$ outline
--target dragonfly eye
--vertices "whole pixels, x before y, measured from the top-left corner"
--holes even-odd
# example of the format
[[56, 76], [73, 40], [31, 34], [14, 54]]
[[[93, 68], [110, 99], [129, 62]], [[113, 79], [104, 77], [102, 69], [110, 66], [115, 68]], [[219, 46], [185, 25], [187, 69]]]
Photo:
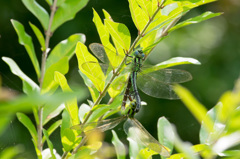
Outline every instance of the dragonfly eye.
[[135, 50], [134, 55], [138, 57], [139, 56], [139, 52], [137, 50], [136, 52]]

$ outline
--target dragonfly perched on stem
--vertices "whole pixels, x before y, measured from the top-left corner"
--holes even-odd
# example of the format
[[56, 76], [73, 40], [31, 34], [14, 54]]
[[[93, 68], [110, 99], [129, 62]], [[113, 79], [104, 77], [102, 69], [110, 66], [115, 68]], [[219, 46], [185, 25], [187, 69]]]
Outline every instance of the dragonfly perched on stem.
[[[85, 125], [76, 125], [72, 127], [72, 129], [84, 131], [86, 129], [87, 129], [85, 133], [89, 133], [95, 131], [101, 131], [103, 132], [112, 129], [118, 125], [118, 124], [127, 119], [127, 120], [124, 124], [124, 130], [127, 135], [129, 131], [134, 131], [137, 137], [136, 142], [139, 142], [146, 147], [147, 147], [165, 157], [169, 157], [170, 156], [169, 149], [158, 142], [142, 125], [138, 120], [134, 118], [136, 106], [136, 102], [134, 99], [131, 103], [131, 107], [126, 115], [119, 117], [104, 120], [97, 122], [86, 123]], [[89, 130], [89, 126], [94, 126], [92, 125], [96, 126], [94, 128], [90, 129]]]
[[[127, 62], [126, 63], [131, 65], [125, 67], [121, 72], [121, 74], [130, 73], [135, 78], [131, 78], [131, 80], [132, 86], [136, 84], [141, 91], [150, 96], [157, 97], [155, 98], [173, 99], [177, 99], [179, 98], [175, 93], [173, 89], [172, 85], [176, 83], [181, 83], [186, 82], [192, 79], [192, 77], [190, 73], [186, 71], [177, 69], [163, 69], [157, 68], [153, 66], [146, 66], [144, 65], [145, 57], [145, 53], [143, 53], [147, 50], [135, 50], [132, 55], [125, 55], [129, 57]], [[108, 62], [108, 57], [105, 51], [106, 49], [108, 53], [111, 52], [113, 58], [114, 56], [117, 58], [123, 59], [123, 57], [115, 51], [115, 52], [108, 48], [98, 43], [92, 43], [89, 47], [92, 52], [100, 59], [106, 63]], [[109, 65], [102, 65], [102, 69], [107, 70], [109, 69]], [[137, 102], [139, 102], [138, 99]]]

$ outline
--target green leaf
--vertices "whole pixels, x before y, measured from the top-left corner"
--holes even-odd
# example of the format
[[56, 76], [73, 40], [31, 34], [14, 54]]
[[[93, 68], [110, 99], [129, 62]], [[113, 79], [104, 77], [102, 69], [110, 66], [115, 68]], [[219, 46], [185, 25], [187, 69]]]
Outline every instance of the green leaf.
[[135, 25], [139, 32], [139, 33], [142, 32], [143, 29], [147, 23], [148, 23], [149, 19], [148, 15], [140, 8], [136, 1], [137, 0], [129, 0], [129, 6], [132, 18]]
[[17, 155], [23, 152], [24, 152], [24, 148], [20, 145], [19, 145], [12, 147], [8, 147], [2, 150], [0, 154], [0, 158], [3, 159], [12, 159], [16, 158]]
[[33, 24], [30, 22], [29, 23], [37, 38], [41, 46], [41, 50], [44, 51], [46, 50], [45, 41], [44, 37], [40, 30]]
[[35, 70], [38, 78], [40, 77], [40, 69], [38, 61], [35, 53], [34, 46], [32, 42], [32, 40], [31, 36], [28, 35], [25, 31], [24, 27], [21, 23], [17, 21], [12, 19], [11, 21], [13, 26], [14, 26], [14, 28], [18, 35], [19, 41], [20, 44], [24, 46], [31, 60]]
[[147, 16], [148, 14], [148, 17], [152, 17], [155, 11], [157, 10], [158, 6], [158, 1], [156, 0], [147, 1], [143, 0], [136, 0], [138, 4], [142, 9]]
[[218, 121], [217, 116], [217, 111], [222, 105], [223, 104], [219, 103], [218, 104], [207, 112], [206, 116], [208, 116], [214, 122], [212, 130], [214, 130], [211, 132], [207, 131], [207, 126], [205, 122], [204, 121], [202, 122], [199, 135], [200, 141], [201, 144], [205, 144], [210, 145], [214, 142], [215, 142], [216, 138], [218, 138], [221, 133], [222, 133], [224, 128], [225, 128], [225, 125], [224, 125]]
[[60, 105], [54, 104], [55, 105], [51, 104], [45, 104], [44, 108], [43, 109], [43, 115], [42, 119], [43, 121], [43, 125], [47, 124], [50, 120], [59, 115], [65, 107], [65, 105], [63, 104], [58, 104]]
[[53, 150], [53, 145], [49, 138], [48, 132], [44, 129], [43, 128], [43, 132], [44, 136], [46, 139], [48, 146], [49, 150], [50, 148], [51, 155], [51, 159], [56, 159], [56, 155], [55, 157]]
[[52, 33], [53, 32], [61, 25], [67, 21], [68, 21], [74, 18], [77, 12], [81, 10], [81, 9], [85, 7], [88, 2], [88, 0], [71, 0], [67, 0], [63, 2], [58, 6], [58, 7], [56, 12], [54, 16], [51, 28]]
[[207, 116], [206, 117], [207, 112], [206, 108], [201, 104], [197, 101], [189, 91], [183, 87], [179, 85], [175, 85], [174, 88], [175, 91], [182, 101], [194, 116], [198, 121], [200, 123], [204, 122], [206, 124], [206, 128], [208, 132], [212, 132], [213, 124], [213, 123], [212, 119]]
[[93, 122], [97, 120], [98, 119], [107, 112], [111, 109], [109, 105], [103, 104], [99, 104], [101, 105], [95, 105], [92, 109], [93, 113], [92, 114], [88, 120], [88, 122]]
[[57, 71], [63, 74], [66, 74], [68, 72], [69, 68], [68, 58], [66, 57], [64, 57], [57, 62], [52, 65], [47, 69], [46, 68], [46, 72], [44, 76], [42, 88], [42, 93], [50, 92], [54, 92], [57, 89], [58, 85], [56, 81], [54, 79], [54, 72]]
[[47, 5], [52, 6], [53, 2], [53, 0], [44, 0], [49, 4]]
[[138, 154], [137, 157], [137, 159], [148, 159], [152, 157], [153, 155], [157, 155], [158, 153], [148, 148], [143, 148], [145, 149], [141, 149]]
[[135, 136], [135, 131], [129, 131], [127, 140], [129, 141], [129, 154], [130, 158], [135, 158], [133, 159], [137, 158], [137, 155], [141, 149], [145, 148], [144, 147], [143, 145], [139, 144], [135, 141], [136, 135]]
[[[75, 125], [79, 124], [78, 111], [77, 98], [73, 98], [72, 100], [67, 101], [65, 105], [68, 112], [72, 121], [73, 125]], [[56, 82], [59, 84], [63, 91], [64, 92], [72, 92], [71, 88], [69, 86], [65, 77], [61, 73], [57, 72], [55, 72], [55, 77], [54, 77]]]
[[93, 101], [95, 102], [97, 99], [99, 95], [99, 93], [97, 89], [95, 87], [90, 79], [84, 74], [80, 71], [79, 72], [85, 84], [88, 88], [91, 95]]
[[175, 66], [180, 65], [187, 64], [191, 64], [200, 65], [200, 62], [197, 60], [193, 58], [181, 57], [174, 57], [176, 58], [172, 58], [166, 61], [160, 63], [144, 70], [143, 73], [151, 72], [166, 68]]
[[119, 76], [115, 78], [113, 82], [111, 84], [108, 90], [108, 92], [112, 99], [113, 98], [114, 98], [118, 96], [123, 90], [126, 85], [127, 77], [128, 79], [128, 74], [124, 74], [124, 75]]
[[89, 53], [86, 46], [80, 42], [78, 42], [76, 48], [76, 53], [78, 61], [78, 66], [81, 72], [85, 74], [92, 82], [98, 91], [102, 92], [104, 88], [105, 82], [105, 76], [101, 69], [100, 65], [99, 65], [97, 60], [94, 56]]
[[26, 75], [22, 72], [16, 63], [10, 58], [6, 57], [2, 57], [3, 61], [7, 63], [9, 66], [11, 70], [11, 72], [17, 76], [22, 80], [23, 84], [23, 91], [27, 94], [29, 94], [33, 92], [39, 92], [39, 86]]
[[179, 23], [175, 26], [170, 29], [169, 32], [171, 32], [175, 30], [186, 26], [192, 24], [200, 23], [201, 22], [209, 19], [214, 17], [222, 15], [224, 13], [213, 13], [209, 11], [206, 12], [200, 15], [193, 18], [188, 19], [180, 23]]
[[25, 114], [22, 113], [18, 113], [16, 114], [19, 121], [27, 128], [33, 139], [34, 145], [37, 145], [37, 140], [38, 142], [37, 137], [37, 132], [33, 123], [32, 122]]
[[49, 20], [49, 16], [46, 10], [41, 6], [34, 0], [22, 0], [23, 3], [28, 10], [39, 20], [45, 31], [46, 29], [47, 31]]
[[131, 42], [131, 38], [130, 33], [127, 27], [123, 24], [114, 22], [108, 19], [105, 19], [104, 21], [106, 26], [108, 29], [114, 42], [122, 47], [122, 49], [126, 50], [127, 51], [130, 47]]
[[56, 63], [63, 58], [66, 57], [70, 60], [74, 54], [75, 48], [78, 41], [85, 43], [86, 39], [85, 35], [83, 34], [76, 34], [72, 35], [66, 39], [62, 41], [54, 47], [54, 48], [50, 53], [50, 54], [47, 59], [46, 65], [46, 69], [50, 67], [52, 65]]
[[[162, 117], [158, 119], [158, 125], [157, 123], [158, 131], [158, 137], [159, 141], [162, 145], [166, 146], [166, 149], [170, 150], [169, 153], [171, 154], [173, 150], [173, 144], [174, 143], [170, 142], [174, 140], [174, 133], [172, 129], [171, 128], [171, 123], [164, 117]], [[166, 134], [167, 134], [173, 138], [170, 141], [167, 137], [166, 139]], [[162, 156], [161, 156], [162, 159], [166, 158]]]
[[[114, 68], [118, 67], [121, 61], [122, 60], [115, 56], [116, 50], [110, 42], [110, 36], [107, 27], [103, 25], [103, 24], [99, 16], [95, 10], [93, 8], [94, 19], [93, 17], [93, 22], [94, 22], [96, 27], [101, 41], [104, 47], [106, 47], [105, 51], [107, 55], [112, 67]], [[106, 18], [110, 18], [110, 15], [105, 11], [103, 11]], [[118, 52], [119, 54], [124, 53], [120, 50], [118, 50]]]
[[86, 114], [91, 110], [91, 107], [88, 105], [84, 103], [80, 105], [78, 114], [79, 116], [80, 121], [83, 122]]
[[239, 88], [237, 88], [232, 92], [228, 91], [223, 94], [220, 99], [221, 104], [222, 102], [222, 108], [221, 106], [218, 112], [218, 117], [220, 121], [220, 122], [225, 123], [229, 120], [230, 116], [235, 112], [237, 107], [239, 106], [240, 100], [239, 98], [240, 90]]
[[65, 109], [62, 115], [62, 118], [63, 122], [62, 120], [61, 133], [61, 138], [62, 144], [64, 148], [65, 151], [69, 151], [72, 150], [81, 139], [81, 138], [76, 137], [78, 136], [78, 135], [77, 131], [69, 128], [72, 126], [73, 126], [71, 122], [71, 120], [70, 116], [66, 110]]
[[[55, 122], [47, 129], [47, 133], [49, 137], [59, 126], [60, 128], [61, 123], [62, 125], [62, 120], [59, 120]], [[45, 136], [44, 136], [42, 140], [42, 143], [44, 143], [46, 139]]]
[[124, 144], [120, 141], [115, 131], [113, 129], [112, 132], [112, 136], [113, 134], [112, 141], [112, 142], [115, 148], [117, 156], [117, 159], [125, 159], [126, 155], [126, 152]]

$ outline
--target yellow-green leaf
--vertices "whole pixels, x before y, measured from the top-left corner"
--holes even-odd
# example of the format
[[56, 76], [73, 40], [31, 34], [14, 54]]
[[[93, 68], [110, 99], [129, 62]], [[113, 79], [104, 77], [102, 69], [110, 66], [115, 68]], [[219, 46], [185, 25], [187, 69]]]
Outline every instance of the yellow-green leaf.
[[[65, 106], [69, 114], [72, 121], [73, 125], [75, 125], [79, 124], [78, 113], [78, 111], [77, 98], [73, 98], [73, 99], [66, 102]], [[63, 91], [64, 92], [72, 92], [71, 88], [69, 87], [66, 79], [63, 74], [59, 73], [60, 72], [55, 72], [55, 76], [54, 77], [55, 81], [59, 84]]]
[[102, 92], [104, 88], [105, 82], [105, 76], [101, 69], [101, 68], [97, 60], [94, 56], [89, 53], [87, 48], [83, 43], [79, 42], [78, 41], [76, 48], [76, 53], [78, 61], [78, 65], [81, 72], [85, 74], [93, 83], [94, 85], [98, 90], [98, 91]]
[[114, 42], [115, 43], [119, 45], [125, 50], [127, 51], [130, 47], [131, 42], [131, 38], [130, 33], [128, 29], [125, 25], [121, 23], [117, 23], [112, 21], [108, 19], [105, 19], [104, 21], [107, 28]]
[[137, 0], [129, 0], [129, 6], [132, 18], [135, 25], [139, 32], [141, 32], [147, 23], [148, 23], [149, 19], [148, 15], [146, 14], [145, 13], [138, 5], [136, 1]]
[[51, 65], [56, 63], [64, 57], [67, 57], [69, 61], [70, 60], [74, 54], [75, 48], [78, 41], [85, 43], [86, 39], [85, 35], [80, 33], [78, 34], [74, 34], [70, 36], [66, 39], [57, 44], [50, 53], [50, 54], [47, 59], [46, 65], [46, 69], [48, 69]]
[[41, 46], [41, 50], [44, 51], [46, 50], [45, 41], [44, 37], [40, 30], [33, 24], [30, 22], [29, 23], [37, 38]]
[[[119, 58], [116, 57], [116, 50], [110, 42], [110, 35], [106, 27], [107, 26], [104, 26], [99, 16], [95, 10], [93, 10], [94, 18], [93, 17], [93, 22], [94, 22], [96, 27], [101, 41], [104, 47], [106, 53], [110, 62], [112, 67], [115, 68], [119, 66], [120, 62], [119, 63]], [[104, 10], [104, 15], [108, 18], [110, 19], [110, 15], [105, 11]]]
[[67, 57], [64, 57], [56, 63], [52, 65], [47, 69], [45, 74], [44, 76], [42, 88], [42, 93], [50, 92], [54, 92], [57, 89], [58, 85], [54, 79], [54, 72], [57, 71], [61, 72], [62, 74], [66, 74], [68, 72], [69, 68], [68, 59]]

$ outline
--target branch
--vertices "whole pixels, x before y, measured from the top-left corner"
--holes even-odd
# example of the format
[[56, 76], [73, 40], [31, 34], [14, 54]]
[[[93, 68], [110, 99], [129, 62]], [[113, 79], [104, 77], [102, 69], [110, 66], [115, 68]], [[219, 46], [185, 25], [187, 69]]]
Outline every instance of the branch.
[[[41, 72], [41, 76], [39, 81], [40, 85], [40, 89], [42, 89], [43, 79], [44, 79], [45, 71], [46, 67], [45, 66], [47, 58], [49, 47], [49, 43], [52, 32], [51, 34], [51, 27], [53, 19], [55, 12], [56, 12], [57, 0], [54, 0], [54, 2], [51, 8], [51, 14], [50, 16], [48, 28], [46, 32], [46, 38], [45, 42], [46, 50], [44, 50], [42, 55]], [[43, 120], [42, 122], [43, 116], [43, 106], [39, 106], [38, 112], [39, 120], [39, 124], [37, 125], [38, 137], [38, 144], [37, 146], [41, 154], [43, 145], [42, 140], [42, 136]]]

